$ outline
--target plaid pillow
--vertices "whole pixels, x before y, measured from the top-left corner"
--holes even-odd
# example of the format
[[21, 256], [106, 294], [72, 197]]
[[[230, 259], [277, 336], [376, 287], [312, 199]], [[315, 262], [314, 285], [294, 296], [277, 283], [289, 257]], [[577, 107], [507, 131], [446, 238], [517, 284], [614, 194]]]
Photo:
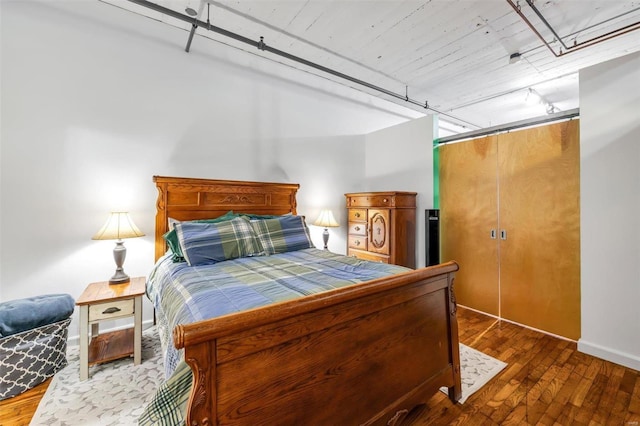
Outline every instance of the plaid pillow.
[[[183, 262], [185, 261], [174, 225], [181, 222], [170, 218], [169, 219], [169, 225], [170, 231], [164, 234], [163, 237], [172, 253], [174, 262]], [[230, 211], [223, 215], [212, 219], [205, 219], [190, 221], [193, 222], [197, 222], [216, 223], [232, 219], [239, 216]]]
[[283, 216], [276, 218], [251, 221], [254, 230], [258, 240], [267, 255], [299, 250], [314, 247], [310, 237], [309, 232], [303, 216]]
[[248, 220], [240, 217], [217, 223], [189, 222], [177, 223], [175, 227], [182, 252], [189, 266], [194, 266], [215, 263], [235, 258], [262, 254], [262, 250], [258, 241]]

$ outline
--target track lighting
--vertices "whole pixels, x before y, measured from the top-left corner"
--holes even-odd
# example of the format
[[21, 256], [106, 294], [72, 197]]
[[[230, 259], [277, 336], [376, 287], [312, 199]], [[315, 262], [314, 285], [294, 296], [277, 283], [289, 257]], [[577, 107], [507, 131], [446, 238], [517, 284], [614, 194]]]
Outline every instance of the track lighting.
[[549, 102], [541, 96], [538, 92], [531, 88], [529, 88], [525, 96], [525, 102], [529, 104], [539, 104], [545, 107], [546, 114], [552, 114], [559, 111], [553, 104]]
[[542, 103], [542, 98], [539, 94], [538, 92], [531, 88], [530, 87], [527, 91], [525, 98], [525, 102], [529, 104], [533, 104]]
[[553, 104], [549, 103], [547, 103], [546, 106], [546, 113], [549, 114], [554, 114], [552, 113], [556, 112], [556, 108]]

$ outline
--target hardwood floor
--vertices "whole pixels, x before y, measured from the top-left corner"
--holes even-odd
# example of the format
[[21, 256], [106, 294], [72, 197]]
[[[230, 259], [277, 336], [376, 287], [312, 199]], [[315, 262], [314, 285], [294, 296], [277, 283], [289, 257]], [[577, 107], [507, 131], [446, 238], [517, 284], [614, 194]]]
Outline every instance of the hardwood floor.
[[24, 393], [8, 399], [0, 401], [0, 425], [5, 426], [28, 426], [35, 412], [40, 401], [47, 389], [52, 379], [46, 381]]
[[405, 425], [579, 425], [607, 425], [640, 426], [640, 372], [578, 352], [576, 343], [560, 339], [484, 315], [468, 309], [460, 308], [458, 314], [460, 342], [508, 363], [507, 367], [495, 378], [467, 400], [464, 405], [453, 405], [443, 393], [436, 394], [427, 404], [416, 409], [405, 420]]
[[[416, 409], [405, 420], [404, 425], [420, 426], [427, 425], [562, 425], [603, 425], [640, 426], [640, 372], [577, 352], [576, 343], [552, 337], [460, 307], [458, 311], [460, 342], [508, 363], [507, 367], [495, 378], [467, 400], [464, 405], [453, 405], [444, 394], [439, 392], [427, 404]], [[50, 381], [48, 381], [20, 396], [0, 402], [0, 425], [27, 426]]]

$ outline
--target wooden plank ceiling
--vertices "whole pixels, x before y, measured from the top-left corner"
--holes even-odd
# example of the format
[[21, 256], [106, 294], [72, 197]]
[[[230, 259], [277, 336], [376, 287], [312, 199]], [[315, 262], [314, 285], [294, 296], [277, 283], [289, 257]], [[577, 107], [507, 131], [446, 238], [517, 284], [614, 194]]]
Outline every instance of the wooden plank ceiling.
[[[509, 0], [313, 0], [300, 1], [256, 0], [153, 0], [158, 4], [184, 14], [187, 6], [199, 11], [198, 20], [206, 21], [208, 15], [212, 24], [257, 41], [262, 36], [268, 45], [392, 91], [423, 102], [441, 113], [442, 136], [545, 115], [544, 107], [523, 102], [531, 87], [560, 112], [579, 107], [578, 90], [578, 70], [640, 50], [640, 29], [591, 46], [559, 55], [561, 46], [525, 0], [512, 0], [551, 46], [546, 46], [510, 4]], [[640, 1], [592, 0], [536, 0], [533, 4], [567, 45], [580, 43], [623, 27], [640, 22]], [[107, 0], [160, 20], [189, 29], [189, 24], [121, 0]], [[333, 76], [327, 78], [423, 112], [425, 109], [345, 81]], [[205, 38], [222, 40], [226, 37], [198, 28], [191, 49], [197, 49], [198, 43], [211, 42]], [[510, 63], [509, 56], [520, 52], [520, 62]], [[291, 62], [292, 67], [306, 69], [303, 65]], [[227, 38], [224, 43], [234, 44]]]

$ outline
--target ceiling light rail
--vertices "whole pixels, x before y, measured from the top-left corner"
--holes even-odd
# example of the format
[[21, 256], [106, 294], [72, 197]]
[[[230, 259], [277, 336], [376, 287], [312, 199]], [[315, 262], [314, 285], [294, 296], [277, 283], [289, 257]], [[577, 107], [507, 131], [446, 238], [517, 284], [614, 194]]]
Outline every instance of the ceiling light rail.
[[[536, 28], [534, 24], [525, 16], [521, 9], [519, 1], [515, 4], [512, 0], [505, 0], [511, 5], [514, 10], [543, 43], [551, 51], [555, 57], [560, 57], [572, 52], [591, 46], [598, 44], [602, 42], [638, 29], [640, 29], [640, 21], [633, 23], [609, 32], [578, 43], [574, 39], [574, 45], [566, 45], [563, 40], [534, 4], [533, 0], [525, 0], [528, 5], [535, 13], [549, 31], [553, 34], [554, 38], [553, 42], [548, 42]], [[554, 41], [558, 41], [564, 49], [560, 49], [557, 53], [551, 45]]]
[[128, 1], [164, 14], [191, 24], [192, 26], [185, 51], [189, 52], [192, 40], [196, 30], [199, 27], [222, 35], [252, 46], [262, 51], [266, 51], [307, 66], [349, 81], [387, 95], [438, 113], [443, 114], [441, 112], [429, 107], [428, 102], [421, 102], [408, 97], [408, 89], [405, 95], [399, 94], [364, 81], [288, 53], [272, 47], [266, 44], [263, 37], [260, 37], [260, 41], [256, 41], [235, 33], [210, 24], [209, 20], [206, 22], [199, 20], [195, 17], [191, 17], [146, 0], [128, 0]]

